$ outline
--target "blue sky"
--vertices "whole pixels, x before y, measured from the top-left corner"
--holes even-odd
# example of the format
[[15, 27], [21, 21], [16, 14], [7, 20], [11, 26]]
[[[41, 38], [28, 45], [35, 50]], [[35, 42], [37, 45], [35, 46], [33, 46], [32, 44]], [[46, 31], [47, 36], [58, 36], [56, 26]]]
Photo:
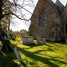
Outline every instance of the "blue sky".
[[[11, 25], [11, 27], [10, 27], [13, 31], [17, 31], [18, 29], [18, 31], [22, 29], [24, 29], [28, 30], [29, 26], [28, 26], [24, 23], [22, 23], [22, 21], [18, 19], [17, 18], [15, 22], [18, 23], [16, 22], [21, 22], [17, 24], [16, 23], [17, 27], [14, 26], [16, 25]], [[66, 5], [67, 0], [60, 0], [60, 2], [64, 5]], [[35, 0], [34, 5], [35, 3], [35, 6], [38, 0]], [[56, 0], [51, 0], [54, 2], [56, 2]], [[28, 16], [29, 18], [29, 15]], [[34, 0], [33, 0], [33, 1], [34, 1]]]
[[[67, 0], [60, 0], [60, 1], [64, 6], [66, 4]], [[55, 2], [57, 1], [55, 0], [51, 0]]]

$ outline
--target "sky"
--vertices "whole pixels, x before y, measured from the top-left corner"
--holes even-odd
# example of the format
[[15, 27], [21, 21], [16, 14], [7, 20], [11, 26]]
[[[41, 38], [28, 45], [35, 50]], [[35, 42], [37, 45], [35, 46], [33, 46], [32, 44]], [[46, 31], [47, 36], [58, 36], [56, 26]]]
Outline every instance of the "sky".
[[[67, 0], [60, 0], [61, 3], [65, 5], [67, 1]], [[51, 0], [55, 2], [57, 1], [55, 0]]]
[[[13, 24], [13, 22], [10, 26], [10, 28], [14, 31], [21, 31], [19, 30], [24, 29], [28, 31], [30, 23], [27, 23], [27, 24], [23, 21], [20, 20], [16, 18], [16, 20], [14, 17], [14, 21], [17, 22]], [[67, 0], [60, 0], [60, 2], [64, 5], [66, 5], [67, 1]], [[30, 17], [30, 14], [28, 12], [26, 17]], [[36, 5], [38, 0], [35, 0], [34, 3]], [[55, 0], [51, 0], [55, 3], [57, 1]], [[24, 11], [24, 13], [25, 13], [25, 12]]]

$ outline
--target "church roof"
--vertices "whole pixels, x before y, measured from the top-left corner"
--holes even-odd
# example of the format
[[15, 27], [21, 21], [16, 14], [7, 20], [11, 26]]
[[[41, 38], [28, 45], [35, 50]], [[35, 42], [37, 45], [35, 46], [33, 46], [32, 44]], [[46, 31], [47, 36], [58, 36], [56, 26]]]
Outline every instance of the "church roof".
[[67, 8], [67, 2], [65, 7]]
[[[51, 6], [55, 13], [60, 16], [62, 12], [61, 12], [61, 9], [62, 9], [62, 11], [63, 11], [64, 8], [63, 4], [58, 0], [56, 2], [59, 1], [59, 3], [58, 3], [59, 6], [61, 4], [63, 7], [61, 9], [59, 9], [59, 7], [52, 0], [48, 0], [49, 3], [49, 2], [51, 7]], [[61, 3], [59, 4], [59, 3]]]
[[62, 14], [62, 15], [67, 17], [67, 2], [64, 8], [64, 10]]
[[58, 11], [59, 9], [60, 15], [62, 13], [64, 9], [64, 5], [58, 0], [56, 0], [56, 4], [55, 2], [57, 9]]
[[[34, 15], [37, 16], [34, 14], [38, 13], [38, 10], [40, 10], [44, 8], [44, 5], [47, 1], [49, 3], [53, 10], [56, 14], [57, 16], [61, 16], [62, 12], [63, 12], [64, 6], [59, 0], [55, 1], [57, 2], [55, 3], [51, 0], [39, 0], [38, 2], [32, 15], [33, 17]], [[32, 18], [32, 17], [31, 16], [31, 18]]]
[[56, 14], [59, 15], [58, 10], [57, 12], [56, 5], [54, 4], [55, 3], [50, 0], [47, 1], [49, 1], [51, 6]]
[[62, 6], [63, 8], [63, 4], [58, 0], [56, 0], [56, 3], [54, 3], [58, 6]]

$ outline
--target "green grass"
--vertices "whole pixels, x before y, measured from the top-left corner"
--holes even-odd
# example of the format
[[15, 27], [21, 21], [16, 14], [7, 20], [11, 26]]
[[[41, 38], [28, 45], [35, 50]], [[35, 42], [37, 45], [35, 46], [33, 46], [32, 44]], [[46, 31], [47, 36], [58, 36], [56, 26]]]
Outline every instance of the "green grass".
[[21, 64], [20, 63], [16, 58], [14, 53], [9, 53], [5, 54], [3, 53], [1, 54], [0, 55], [0, 67], [14, 67], [12, 66], [16, 67], [20, 67]]
[[[51, 43], [47, 42], [46, 45], [37, 45], [39, 44], [32, 45], [30, 46], [21, 44], [19, 41], [15, 41], [11, 40], [11, 42], [13, 45], [14, 48], [16, 46], [18, 49], [20, 53], [21, 57], [23, 61], [27, 66], [28, 67], [67, 67], [67, 45], [58, 43]], [[7, 54], [6, 56], [0, 56], [0, 64], [1, 66], [0, 67], [12, 67], [12, 66], [15, 67], [23, 67], [20, 63], [16, 58], [16, 57], [14, 53], [9, 53], [11, 54]], [[6, 64], [2, 62], [6, 62], [7, 65], [5, 66], [3, 65]]]

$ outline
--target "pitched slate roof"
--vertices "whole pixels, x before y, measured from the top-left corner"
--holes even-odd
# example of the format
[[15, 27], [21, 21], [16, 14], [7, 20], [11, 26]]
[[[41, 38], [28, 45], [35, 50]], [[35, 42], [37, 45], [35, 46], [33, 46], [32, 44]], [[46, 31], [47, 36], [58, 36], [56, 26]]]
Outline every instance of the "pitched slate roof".
[[67, 18], [67, 2], [64, 8], [64, 10], [62, 14], [62, 15]]
[[[57, 0], [55, 4], [52, 0], [47, 0], [49, 3], [53, 10], [56, 14], [56, 15], [60, 16], [61, 15], [64, 8], [63, 4], [58, 0]], [[43, 7], [42, 5], [44, 5], [44, 2], [43, 4], [42, 0], [39, 0], [37, 4], [33, 13], [34, 16], [34, 14], [37, 10], [38, 8], [41, 9], [42, 8], [43, 10], [42, 6]], [[43, 0], [45, 3], [46, 0]], [[41, 6], [41, 2], [42, 4]], [[40, 6], [39, 7], [39, 5], [40, 5]], [[60, 9], [59, 10], [59, 8], [60, 8]], [[62, 10], [62, 11], [61, 12], [61, 10]]]
[[56, 7], [59, 13], [61, 14], [62, 13], [64, 9], [64, 5], [58, 0], [56, 0], [56, 4], [55, 2], [56, 6]]
[[53, 1], [49, 0], [48, 0], [51, 6], [56, 14], [59, 15], [59, 14], [57, 10], [56, 6]]
[[56, 0], [56, 3], [55, 4], [60, 7], [63, 8], [64, 7], [62, 3], [58, 0]]

